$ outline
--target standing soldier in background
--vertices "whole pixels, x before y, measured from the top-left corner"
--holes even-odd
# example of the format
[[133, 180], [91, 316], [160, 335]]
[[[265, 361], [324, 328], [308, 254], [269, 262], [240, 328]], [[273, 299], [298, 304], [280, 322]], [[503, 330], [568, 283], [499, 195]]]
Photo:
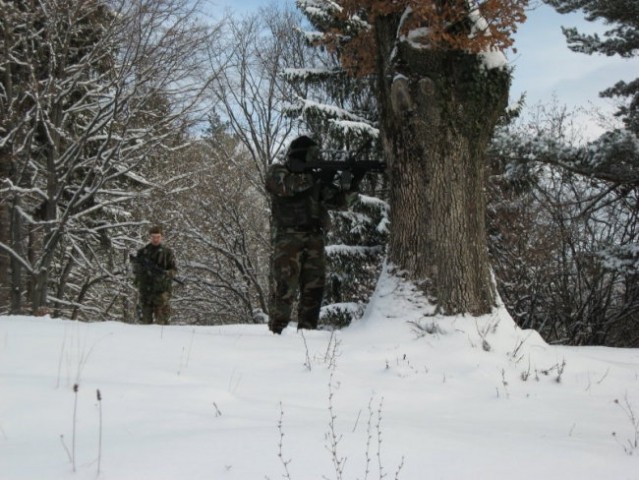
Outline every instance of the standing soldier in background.
[[300, 136], [290, 143], [285, 164], [274, 164], [269, 167], [266, 179], [266, 188], [271, 197], [272, 225], [271, 291], [269, 307], [269, 329], [276, 334], [280, 334], [290, 321], [292, 306], [299, 292], [298, 329], [317, 329], [325, 282], [324, 235], [329, 226], [329, 209], [346, 209], [357, 197], [356, 192], [349, 188], [344, 191], [334, 184], [325, 182], [310, 172], [291, 172], [291, 161], [311, 162], [319, 157], [319, 149], [317, 143], [307, 136]]
[[149, 230], [150, 242], [138, 251], [136, 256], [131, 256], [135, 278], [134, 283], [139, 291], [139, 305], [141, 307], [140, 322], [146, 324], [156, 323], [164, 325], [169, 324], [170, 310], [170, 301], [172, 290], [172, 280], [177, 272], [175, 257], [172, 250], [162, 244], [162, 229], [158, 226], [154, 226]]

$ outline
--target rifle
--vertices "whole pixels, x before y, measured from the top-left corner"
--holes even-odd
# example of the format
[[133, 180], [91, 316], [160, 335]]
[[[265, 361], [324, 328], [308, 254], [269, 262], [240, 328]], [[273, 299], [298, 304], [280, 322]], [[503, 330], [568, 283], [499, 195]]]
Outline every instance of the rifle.
[[[386, 170], [386, 163], [382, 161], [360, 160], [356, 160], [356, 155], [348, 155], [347, 152], [339, 151], [320, 151], [320, 158], [307, 161], [298, 157], [288, 157], [287, 166], [290, 171], [294, 173], [312, 173], [323, 181], [332, 181], [338, 172], [349, 173], [342, 181], [352, 182], [353, 186], [357, 185], [367, 172], [382, 173]], [[345, 156], [344, 160], [325, 160], [321, 158], [323, 156]]]
[[[153, 262], [145, 258], [140, 258], [130, 253], [129, 257], [131, 262], [139, 265], [146, 270], [156, 274], [166, 276], [167, 272], [159, 266]], [[171, 277], [171, 281], [172, 280], [181, 285], [184, 285], [184, 281], [181, 280], [176, 277]]]
[[[356, 156], [342, 151], [335, 151], [325, 150], [320, 152], [320, 158], [307, 161], [298, 157], [289, 157], [287, 165], [290, 171], [294, 173], [300, 173], [311, 172], [317, 170], [337, 172], [342, 171], [351, 171], [352, 173], [367, 172], [383, 173], [386, 168], [386, 163], [382, 161], [362, 160], [356, 160]], [[321, 158], [327, 156], [331, 157], [338, 156], [346, 157], [342, 160], [326, 160]]]

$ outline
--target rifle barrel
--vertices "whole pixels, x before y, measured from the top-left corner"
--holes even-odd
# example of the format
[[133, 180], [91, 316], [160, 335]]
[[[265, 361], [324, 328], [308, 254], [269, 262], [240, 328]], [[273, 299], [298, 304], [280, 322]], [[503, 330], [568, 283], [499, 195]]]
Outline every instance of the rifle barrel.
[[307, 162], [303, 164], [303, 171], [318, 170], [326, 170], [343, 171], [347, 170], [356, 171], [364, 171], [383, 172], [386, 167], [386, 162], [372, 161], [364, 160], [366, 161], [321, 161]]

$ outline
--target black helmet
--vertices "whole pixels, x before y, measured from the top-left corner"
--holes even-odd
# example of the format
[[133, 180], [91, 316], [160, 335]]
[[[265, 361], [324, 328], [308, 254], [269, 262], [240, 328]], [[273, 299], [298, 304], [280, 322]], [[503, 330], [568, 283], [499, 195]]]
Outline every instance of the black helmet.
[[287, 160], [292, 159], [305, 161], [315, 160], [319, 152], [318, 143], [308, 136], [303, 135], [294, 139], [289, 146], [287, 153]]

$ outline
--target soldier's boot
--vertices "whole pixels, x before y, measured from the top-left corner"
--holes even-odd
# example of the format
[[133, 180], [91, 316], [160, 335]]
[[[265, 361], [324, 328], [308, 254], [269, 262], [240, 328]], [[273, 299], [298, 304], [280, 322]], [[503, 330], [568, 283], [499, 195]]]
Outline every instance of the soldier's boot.
[[312, 330], [317, 329], [322, 299], [323, 297], [323, 288], [315, 288], [311, 289], [306, 289], [302, 294], [298, 316], [298, 330], [303, 329], [307, 329]]
[[145, 324], [152, 324], [153, 322], [153, 306], [148, 304], [142, 304], [141, 309], [140, 323]]
[[156, 307], [154, 312], [155, 316], [156, 322], [161, 325], [169, 325], [170, 314], [171, 312], [170, 306], [167, 300], [167, 303], [163, 303], [157, 306]]
[[283, 330], [285, 329], [288, 324], [288, 320], [286, 319], [279, 318], [275, 316], [271, 316], [268, 321], [268, 329], [276, 335], [281, 335]]
[[277, 280], [277, 287], [271, 294], [269, 304], [269, 330], [275, 334], [281, 334], [289, 323], [292, 309], [293, 299], [296, 287], [294, 280], [286, 279]]
[[268, 326], [270, 331], [274, 334], [281, 335], [282, 332], [284, 328], [280, 325], [269, 322], [269, 324]]

